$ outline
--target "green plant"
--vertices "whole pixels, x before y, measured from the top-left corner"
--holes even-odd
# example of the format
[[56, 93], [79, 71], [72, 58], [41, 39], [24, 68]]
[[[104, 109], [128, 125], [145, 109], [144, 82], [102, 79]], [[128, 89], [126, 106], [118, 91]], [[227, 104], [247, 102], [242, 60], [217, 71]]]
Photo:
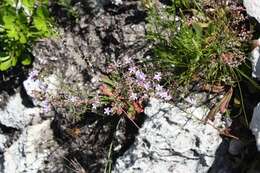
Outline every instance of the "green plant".
[[153, 60], [168, 71], [173, 72], [174, 76], [173, 78], [179, 82], [186, 85], [195, 80], [205, 83], [227, 85], [234, 85], [236, 82], [236, 78], [232, 70], [242, 64], [245, 58], [245, 53], [240, 39], [237, 32], [232, 27], [232, 10], [224, 6], [220, 5], [214, 7], [214, 10], [209, 11], [202, 2], [194, 0], [195, 1], [174, 1], [172, 6], [161, 9], [154, 7], [149, 10], [149, 15], [148, 20], [150, 24], [148, 35], [148, 39], [154, 43], [154, 53], [156, 57]]
[[27, 65], [31, 64], [32, 58], [31, 50], [32, 46], [38, 39], [48, 37], [54, 34], [54, 30], [51, 23], [51, 19], [48, 10], [48, 0], [5, 0], [0, 3], [0, 71], [4, 71], [15, 65], [19, 62], [23, 65]]

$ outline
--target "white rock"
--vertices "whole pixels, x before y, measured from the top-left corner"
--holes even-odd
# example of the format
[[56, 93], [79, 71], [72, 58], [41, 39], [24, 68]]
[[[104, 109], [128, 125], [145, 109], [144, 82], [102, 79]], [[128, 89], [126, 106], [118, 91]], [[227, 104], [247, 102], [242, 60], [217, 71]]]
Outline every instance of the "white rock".
[[47, 89], [47, 85], [43, 83], [43, 82], [38, 79], [34, 80], [34, 79], [29, 78], [23, 82], [24, 88], [25, 86], [26, 91], [29, 96], [34, 97], [34, 93], [37, 92], [41, 92], [46, 90]]
[[116, 5], [122, 5], [123, 4], [122, 0], [112, 0], [112, 3]]
[[49, 94], [53, 96], [57, 95], [57, 92], [60, 86], [60, 78], [54, 74], [53, 74], [49, 76], [44, 79], [44, 83], [47, 85], [47, 89], [46, 90]]
[[214, 160], [216, 151], [222, 141], [221, 137], [219, 135], [218, 131], [208, 124], [204, 125], [200, 119], [204, 115], [209, 111], [206, 107], [197, 107], [193, 106], [185, 110], [183, 110], [179, 107], [168, 104], [155, 99], [151, 99], [150, 104], [146, 107], [145, 112], [148, 117], [140, 130], [134, 145], [121, 157], [116, 161], [114, 173], [142, 173], [146, 172], [153, 173], [184, 173], [182, 172], [191, 173], [205, 173], [208, 171]]
[[5, 149], [5, 144], [7, 141], [7, 137], [5, 135], [1, 134], [0, 135], [0, 153], [2, 153]]
[[[251, 53], [251, 59], [250, 57], [252, 64], [252, 77], [259, 79], [260, 79], [260, 58], [259, 60], [260, 54], [260, 48], [258, 47], [256, 47]], [[260, 42], [260, 39], [259, 40]]]
[[260, 1], [258, 0], [244, 0], [243, 3], [244, 1], [244, 5], [246, 8], [247, 13], [251, 16], [255, 18], [256, 18], [256, 19], [260, 24]]
[[53, 145], [53, 138], [52, 131], [50, 128], [50, 120], [46, 120], [40, 124], [28, 127], [24, 131], [18, 140], [9, 148], [8, 148], [4, 154], [4, 173], [37, 173], [43, 168], [46, 157], [50, 154], [49, 147]]
[[254, 110], [252, 119], [250, 123], [250, 128], [254, 136], [255, 136], [257, 148], [259, 152], [260, 150], [260, 103], [258, 103], [258, 104], [255, 108]]
[[16, 94], [10, 97], [8, 102], [6, 106], [3, 110], [0, 110], [0, 123], [8, 127], [12, 127], [17, 129], [21, 129], [28, 125], [31, 121], [33, 117], [38, 116], [39, 116], [40, 112], [40, 109], [38, 108], [29, 108], [25, 107], [22, 103], [22, 99], [20, 94], [18, 93], [16, 93]]

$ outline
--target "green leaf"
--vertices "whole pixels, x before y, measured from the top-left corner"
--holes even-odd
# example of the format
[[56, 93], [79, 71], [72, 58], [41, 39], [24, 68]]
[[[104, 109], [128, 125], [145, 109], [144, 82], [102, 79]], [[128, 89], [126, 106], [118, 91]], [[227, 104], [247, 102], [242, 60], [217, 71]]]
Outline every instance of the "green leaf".
[[35, 18], [34, 16], [33, 22], [36, 29], [40, 31], [44, 32], [48, 31], [48, 26], [45, 20], [42, 18], [38, 16], [36, 16]]
[[16, 17], [15, 10], [11, 8], [6, 8], [2, 9], [5, 10], [3, 14], [2, 21], [3, 19], [4, 27], [7, 29], [11, 29], [14, 25], [14, 21], [15, 23]]
[[0, 55], [0, 63], [6, 61], [6, 60], [10, 59], [10, 56], [5, 53], [1, 52]]
[[1, 71], [5, 71], [11, 67], [12, 65], [12, 58], [10, 58], [6, 61], [2, 62], [0, 62], [0, 69]]
[[128, 106], [127, 115], [130, 117], [128, 118], [133, 118], [136, 114], [136, 112], [132, 104], [128, 104]]
[[12, 66], [16, 66], [18, 59], [19, 58], [13, 57], [12, 60]]
[[27, 53], [24, 53], [20, 56], [22, 56], [22, 62], [21, 60], [22, 65], [30, 65], [32, 62], [32, 56], [29, 52], [25, 52]]
[[22, 4], [24, 9], [25, 9], [25, 11], [29, 12], [30, 15], [32, 15], [34, 7], [35, 1], [36, 0], [22, 0]]
[[203, 33], [203, 28], [197, 23], [193, 23], [192, 26], [194, 29], [196, 33], [199, 37], [202, 37]]
[[27, 43], [27, 39], [25, 35], [22, 33], [19, 34], [19, 39], [20, 43], [24, 44]]
[[16, 5], [16, 0], [4, 0], [4, 4], [14, 6]]

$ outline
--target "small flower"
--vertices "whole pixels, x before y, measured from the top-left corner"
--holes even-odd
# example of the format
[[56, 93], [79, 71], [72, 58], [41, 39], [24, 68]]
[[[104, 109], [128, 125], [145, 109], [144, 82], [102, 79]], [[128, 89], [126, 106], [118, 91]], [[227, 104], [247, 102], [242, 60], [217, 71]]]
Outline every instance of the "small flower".
[[161, 73], [159, 72], [157, 72], [154, 76], [153, 80], [154, 79], [158, 81], [162, 80], [161, 79]]
[[98, 106], [98, 104], [97, 103], [93, 103], [92, 105], [92, 109], [96, 110]]
[[155, 90], [158, 91], [162, 91], [163, 89], [163, 87], [162, 86], [158, 84], [157, 86], [156, 84]]
[[135, 73], [136, 71], [136, 67], [129, 67], [128, 70], [131, 74]]
[[46, 99], [43, 103], [43, 111], [46, 113], [51, 111], [51, 105], [50, 104]]
[[93, 98], [92, 105], [92, 109], [96, 110], [97, 108], [98, 106], [99, 108], [100, 103], [99, 98], [100, 97], [96, 96]]
[[168, 94], [164, 99], [167, 101], [171, 100], [173, 98]]
[[132, 61], [129, 57], [125, 57], [123, 61], [125, 62], [122, 62], [126, 65], [131, 63]]
[[132, 100], [136, 100], [137, 98], [137, 94], [135, 93], [131, 93], [130, 98]]
[[163, 99], [167, 101], [171, 99], [172, 98], [168, 93], [167, 91], [161, 91], [157, 93], [158, 96]]
[[104, 109], [104, 114], [109, 115], [112, 113], [112, 109], [109, 107], [108, 107]]
[[39, 75], [39, 71], [35, 70], [31, 71], [29, 74], [29, 78], [34, 80], [37, 79], [38, 75]]
[[137, 70], [135, 73], [136, 78], [143, 81], [146, 79], [146, 75], [141, 71]]
[[138, 80], [134, 81], [140, 86], [143, 87], [144, 85], [144, 81]]
[[144, 83], [143, 86], [146, 90], [149, 90], [151, 86], [150, 82], [146, 82], [148, 83]]
[[166, 91], [162, 91], [157, 94], [162, 98], [163, 98], [167, 97], [168, 93]]
[[80, 99], [78, 97], [74, 96], [70, 96], [69, 99], [72, 103], [74, 103], [78, 101]]

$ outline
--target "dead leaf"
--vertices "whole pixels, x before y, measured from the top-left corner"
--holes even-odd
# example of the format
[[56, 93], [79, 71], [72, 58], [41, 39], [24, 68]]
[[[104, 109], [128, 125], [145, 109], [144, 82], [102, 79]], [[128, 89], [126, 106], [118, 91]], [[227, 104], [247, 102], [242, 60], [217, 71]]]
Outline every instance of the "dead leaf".
[[136, 101], [133, 101], [132, 103], [134, 108], [137, 113], [141, 113], [145, 111], [144, 110], [140, 103]]
[[107, 85], [103, 84], [99, 87], [99, 88], [102, 94], [104, 94], [104, 95], [112, 97], [113, 95], [112, 91], [111, 90]]
[[205, 125], [208, 120], [214, 121], [215, 117], [218, 112], [223, 113], [226, 111], [229, 104], [231, 98], [233, 94], [233, 90], [232, 86], [229, 90], [223, 97], [210, 111], [206, 117], [204, 121], [204, 123]]

